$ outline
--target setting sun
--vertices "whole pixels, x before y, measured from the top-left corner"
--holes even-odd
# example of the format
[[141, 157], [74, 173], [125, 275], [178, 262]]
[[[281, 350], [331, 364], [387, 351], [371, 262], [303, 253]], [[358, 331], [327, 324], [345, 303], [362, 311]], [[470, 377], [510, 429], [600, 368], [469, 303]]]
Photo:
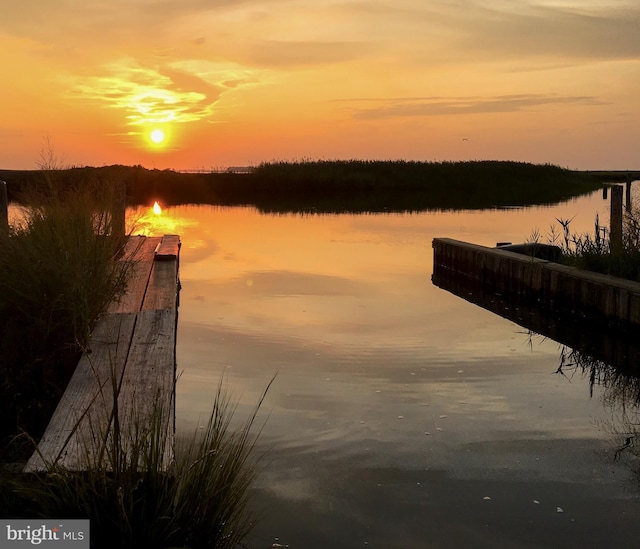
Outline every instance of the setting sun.
[[165, 136], [164, 132], [160, 129], [156, 129], [151, 132], [150, 137], [151, 141], [156, 144], [160, 144], [161, 143], [165, 140]]
[[156, 201], [153, 206], [153, 210], [154, 214], [159, 215], [162, 213], [162, 209], [159, 203]]
[[0, 70], [9, 76], [0, 87], [0, 104], [7, 105], [0, 123], [0, 166], [5, 169], [32, 168], [44, 131], [71, 165], [131, 165], [178, 170], [255, 165], [275, 159], [295, 159], [514, 160], [593, 170], [637, 168], [638, 70], [640, 7], [638, 0], [553, 0], [445, 2], [439, 0], [296, 2], [173, 2], [170, 10], [157, 10], [158, 2], [70, 2], [47, 0], [47, 10], [13, 9], [4, 14], [0, 38]]

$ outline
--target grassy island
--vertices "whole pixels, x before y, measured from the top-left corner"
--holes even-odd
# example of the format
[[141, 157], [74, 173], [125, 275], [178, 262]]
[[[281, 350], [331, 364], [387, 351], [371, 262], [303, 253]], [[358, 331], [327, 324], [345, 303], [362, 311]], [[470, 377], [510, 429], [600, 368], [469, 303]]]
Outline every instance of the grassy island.
[[[73, 168], [66, 170], [65, 179], [70, 182], [89, 179], [101, 181], [125, 181], [131, 204], [145, 204], [157, 199], [168, 205], [187, 204], [252, 205], [265, 212], [395, 212], [452, 209], [479, 209], [554, 203], [593, 191], [601, 186], [602, 175], [570, 170], [547, 164], [543, 165], [504, 161], [443, 162], [389, 161], [320, 161], [312, 161], [264, 163], [243, 173], [183, 173], [170, 170], [149, 170], [142, 167], [113, 166], [98, 168]], [[0, 178], [8, 182], [9, 190], [15, 193], [30, 182], [38, 172], [0, 171]]]

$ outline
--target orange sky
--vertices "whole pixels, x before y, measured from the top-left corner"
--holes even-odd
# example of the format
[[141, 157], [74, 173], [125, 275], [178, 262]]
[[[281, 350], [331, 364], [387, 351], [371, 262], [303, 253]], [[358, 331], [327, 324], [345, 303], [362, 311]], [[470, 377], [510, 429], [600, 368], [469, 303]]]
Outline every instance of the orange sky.
[[[62, 165], [142, 164], [146, 167], [188, 169], [254, 165], [270, 160], [329, 159], [403, 159], [426, 160], [506, 159], [556, 164], [577, 169], [640, 169], [640, 2], [636, 0], [312, 0], [109, 0], [23, 2], [0, 0], [2, 17], [0, 29], [0, 168], [36, 168], [45, 143], [49, 141]], [[165, 139], [156, 145], [150, 138], [152, 130], [163, 130]]]

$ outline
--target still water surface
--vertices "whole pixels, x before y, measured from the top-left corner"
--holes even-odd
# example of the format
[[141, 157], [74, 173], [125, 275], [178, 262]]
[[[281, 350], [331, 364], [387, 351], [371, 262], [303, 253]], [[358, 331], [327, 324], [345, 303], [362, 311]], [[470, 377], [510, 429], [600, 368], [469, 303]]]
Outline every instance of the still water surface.
[[239, 402], [237, 417], [247, 418], [271, 378], [277, 373], [262, 410], [263, 429], [258, 451], [268, 450], [253, 493], [262, 519], [247, 547], [265, 549], [275, 543], [295, 549], [321, 548], [526, 547], [633, 547], [640, 537], [640, 515], [629, 460], [612, 461], [620, 440], [611, 434], [617, 412], [603, 402], [598, 387], [590, 397], [589, 382], [578, 374], [571, 379], [555, 374], [562, 348], [557, 342], [528, 334], [523, 328], [432, 285], [432, 238], [450, 237], [491, 246], [498, 241], [523, 242], [537, 228], [545, 236], [556, 218], [571, 219], [575, 232], [592, 231], [596, 212], [606, 224], [608, 204], [598, 193], [555, 206], [507, 210], [361, 215], [264, 215], [253, 209], [187, 206], [166, 209], [160, 217], [145, 217], [154, 233], [180, 233], [182, 241], [180, 272], [182, 284], [179, 313], [177, 422], [178, 434], [189, 434], [206, 420], [221, 375]]

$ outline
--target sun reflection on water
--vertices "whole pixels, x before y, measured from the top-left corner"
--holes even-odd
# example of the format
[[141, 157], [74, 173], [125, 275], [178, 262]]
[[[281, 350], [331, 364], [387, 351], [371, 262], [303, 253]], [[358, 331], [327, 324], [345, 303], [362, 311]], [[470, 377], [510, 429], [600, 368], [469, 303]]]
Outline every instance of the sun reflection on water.
[[172, 208], [163, 208], [157, 200], [151, 207], [143, 207], [129, 208], [127, 212], [127, 225], [131, 233], [147, 236], [158, 236], [168, 234], [180, 234], [184, 228], [193, 224], [193, 221], [179, 215], [179, 211]]

